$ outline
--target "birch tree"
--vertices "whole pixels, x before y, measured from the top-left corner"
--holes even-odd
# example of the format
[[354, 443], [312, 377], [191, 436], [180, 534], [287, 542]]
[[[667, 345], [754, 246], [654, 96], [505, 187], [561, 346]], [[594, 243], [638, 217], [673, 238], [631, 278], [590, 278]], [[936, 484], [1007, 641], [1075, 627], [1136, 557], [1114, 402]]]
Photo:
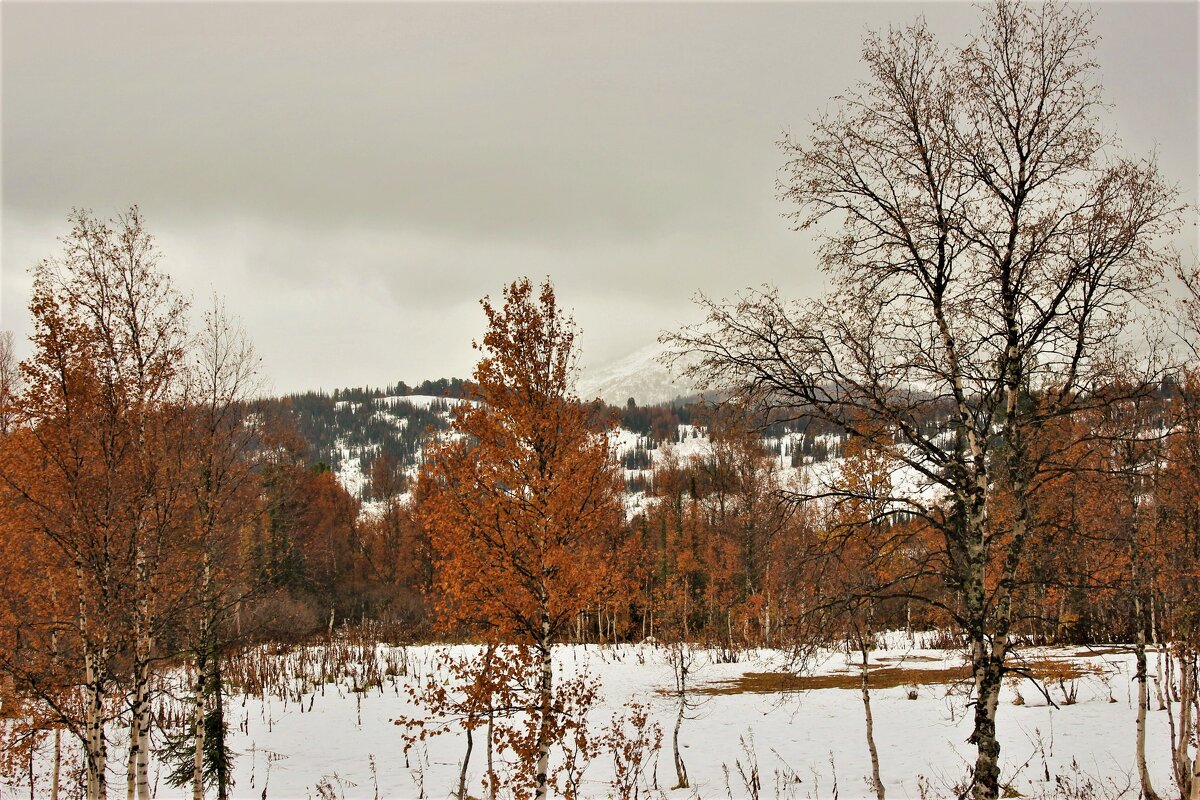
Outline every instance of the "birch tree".
[[13, 426], [14, 414], [14, 402], [20, 386], [18, 363], [15, 352], [15, 337], [12, 331], [6, 330], [0, 330], [0, 437], [7, 435]]
[[223, 627], [231, 608], [254, 588], [239, 580], [239, 536], [258, 514], [258, 483], [253, 471], [257, 457], [257, 429], [247, 408], [259, 386], [257, 371], [258, 360], [243, 327], [228, 315], [222, 302], [215, 297], [195, 338], [187, 404], [188, 438], [194, 458], [189, 483], [192, 517], [187, 552], [193, 556], [189, 587], [192, 596], [187, 615], [190, 619], [190, 653], [195, 681], [189, 742], [175, 742], [171, 749], [178, 763], [166, 780], [176, 787], [191, 783], [193, 800], [202, 800], [207, 785], [215, 785], [218, 800], [226, 800], [232, 782], [232, 757], [227, 741], [222, 663]]
[[[771, 410], [803, 409], [859, 435], [885, 429], [902, 441], [901, 458], [932, 490], [907, 499], [907, 509], [941, 533], [943, 551], [933, 568], [949, 595], [944, 605], [968, 641], [974, 682], [972, 796], [996, 798], [1002, 789], [996, 719], [1000, 688], [1011, 655], [1017, 579], [1030, 534], [1029, 501], [1041, 471], [1029, 448], [1048, 421], [1115, 398], [1104, 392], [1114, 364], [1138, 364], [1127, 334], [1174, 258], [1163, 242], [1180, 224], [1176, 196], [1151, 159], [1129, 158], [1101, 125], [1102, 89], [1097, 80], [1090, 10], [1052, 4], [1026, 5], [1003, 1], [983, 9], [978, 30], [959, 49], [942, 46], [922, 22], [865, 37], [862, 56], [870, 77], [833, 101], [833, 111], [816, 119], [807, 140], [786, 139], [781, 191], [798, 229], [817, 229], [830, 290], [819, 300], [790, 304], [769, 288], [727, 301], [700, 300], [708, 319], [665, 338], [699, 357], [690, 377]], [[1160, 365], [1145, 359], [1123, 376], [1134, 394], [1158, 383]], [[948, 436], [922, 429], [921, 419], [948, 416]], [[1000, 518], [991, 513], [1002, 484], [1013, 508]]]
[[167, 607], [178, 599], [162, 581], [173, 570], [171, 538], [179, 531], [184, 450], [176, 438], [181, 428], [175, 414], [181, 394], [187, 306], [158, 267], [158, 253], [135, 208], [108, 224], [80, 210], [71, 215], [72, 230], [63, 240], [62, 256], [41, 262], [33, 269], [34, 356], [21, 365], [25, 386], [16, 404], [32, 458], [9, 467], [2, 477], [50, 549], [74, 568], [73, 600], [84, 693], [83, 724], [76, 728], [84, 743], [88, 800], [107, 796], [107, 727], [116, 712], [108, 700], [116, 682], [114, 655], [128, 652], [130, 755], [126, 795], [149, 799], [150, 673], [155, 654], [155, 631]]

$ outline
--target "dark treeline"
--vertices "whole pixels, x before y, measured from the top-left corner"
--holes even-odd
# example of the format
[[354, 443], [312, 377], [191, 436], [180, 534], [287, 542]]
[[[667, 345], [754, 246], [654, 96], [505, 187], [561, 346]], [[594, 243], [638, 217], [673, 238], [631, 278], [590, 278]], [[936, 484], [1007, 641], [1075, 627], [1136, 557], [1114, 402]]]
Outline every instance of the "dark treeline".
[[[375, 491], [373, 479], [376, 459], [384, 455], [397, 470], [410, 472], [419, 467], [422, 444], [430, 434], [448, 429], [454, 400], [472, 398], [471, 381], [455, 378], [444, 378], [410, 387], [402, 382], [384, 389], [354, 388], [306, 392], [255, 401], [255, 412], [290, 423], [303, 440], [302, 459], [314, 469], [323, 465], [337, 473], [347, 458], [355, 459], [365, 480], [358, 496], [365, 501], [384, 497]], [[615, 420], [619, 427], [639, 436], [621, 459], [628, 470], [649, 470], [654, 449], [702, 434], [714, 415], [714, 405], [698, 395], [639, 406], [632, 397], [624, 405], [614, 406], [595, 401], [593, 415], [596, 421]], [[845, 430], [795, 409], [785, 419], [770, 421], [753, 414], [746, 415], [745, 424], [757, 430], [783, 464], [794, 467], [838, 457]], [[630, 489], [639, 491], [652, 475], [631, 476]], [[430, 403], [413, 404], [403, 399], [414, 395], [444, 398]], [[924, 424], [936, 427], [938, 420], [933, 419]]]
[[[930, 534], [895, 498], [910, 490], [877, 442], [859, 444], [834, 427], [804, 418], [766, 424], [747, 415], [709, 407], [660, 405], [600, 409], [625, 420], [662, 420], [663, 440], [647, 434], [622, 456], [628, 489], [642, 493], [622, 535], [640, 542], [624, 571], [628, 585], [623, 601], [585, 612], [574, 635], [581, 641], [631, 641], [655, 634], [657, 610], [674, 591], [672, 603], [685, 602], [687, 635], [730, 650], [778, 642], [780, 632], [797, 624], [798, 596], [812, 597], [805, 564], [819, 564], [826, 545], [869, 523], [882, 527], [872, 535], [918, 542]], [[243, 605], [242, 632], [256, 637], [302, 639], [329, 627], [368, 620], [384, 625], [397, 638], [416, 641], [433, 635], [426, 597], [432, 568], [420, 520], [422, 497], [415, 478], [420, 453], [449, 423], [449, 408], [414, 409], [398, 403], [387, 408], [409, 425], [370, 422], [381, 410], [368, 404], [336, 409], [334, 435], [362, 448], [366, 490], [355, 498], [336, 479], [318, 448], [300, 433], [311, 420], [288, 406], [290, 398], [278, 402], [285, 434], [277, 435], [270, 464], [261, 469], [266, 509], [247, 534], [244, 584], [262, 587], [256, 598]], [[1072, 554], [1100, 552], [1097, 542], [1120, 541], [1120, 532], [1096, 532], [1102, 520], [1078, 515], [1078, 506], [1127, 478], [1128, 467], [1067, 470], [1040, 495], [1044, 560], [1032, 560], [1024, 577], [1031, 600], [1017, 632], [1026, 642], [1092, 643], [1127, 639], [1136, 631], [1132, 613], [1119, 592], [1122, 574], [1113, 572], [1112, 552], [1089, 568], [1090, 560]], [[924, 630], [948, 624], [946, 617], [930, 609], [953, 599], [916, 588], [944, 555], [928, 542], [909, 551], [904, 584], [874, 593], [891, 597], [872, 612], [877, 627]], [[820, 487], [795, 484], [800, 473], [787, 468], [824, 463], [838, 481], [857, 468], [876, 470], [868, 497], [812, 502]], [[1173, 382], [1139, 408], [1145, 429], [1160, 429], [1190, 404]], [[706, 441], [691, 457], [679, 458], [661, 445], [679, 441], [680, 426]], [[400, 454], [386, 447], [372, 450], [377, 430], [408, 444]], [[1161, 508], [1158, 517], [1143, 524], [1164, 524], [1171, 514]], [[1155, 488], [1140, 482], [1139, 488], [1152, 498]], [[880, 507], [870, 514], [863, 507], [871, 501]]]

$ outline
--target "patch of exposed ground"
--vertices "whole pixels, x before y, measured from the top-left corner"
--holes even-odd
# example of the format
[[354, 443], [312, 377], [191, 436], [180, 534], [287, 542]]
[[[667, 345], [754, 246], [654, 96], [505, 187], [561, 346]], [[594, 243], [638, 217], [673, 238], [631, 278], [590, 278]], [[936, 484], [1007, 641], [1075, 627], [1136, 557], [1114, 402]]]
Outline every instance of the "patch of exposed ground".
[[[698, 687], [695, 693], [704, 695], [763, 694], [828, 689], [857, 689], [861, 687], [861, 672], [854, 671], [832, 674], [804, 675], [782, 672], [748, 672], [733, 680], [714, 682]], [[869, 666], [868, 685], [870, 689], [880, 689], [954, 683], [970, 679], [971, 673], [968, 665], [941, 668], [915, 668], [899, 666]], [[1021, 672], [1042, 681], [1063, 681], [1074, 680], [1096, 672], [1096, 668], [1056, 659], [1037, 659], [1020, 665]], [[910, 656], [907, 660], [922, 660]]]
[[[1077, 650], [1073, 655], [1078, 658], [1099, 657], [1105, 656], [1124, 655], [1132, 653], [1134, 649], [1131, 645], [1127, 647], [1109, 647]], [[1162, 652], [1162, 649], [1154, 646], [1146, 646], [1146, 654], [1156, 654]]]

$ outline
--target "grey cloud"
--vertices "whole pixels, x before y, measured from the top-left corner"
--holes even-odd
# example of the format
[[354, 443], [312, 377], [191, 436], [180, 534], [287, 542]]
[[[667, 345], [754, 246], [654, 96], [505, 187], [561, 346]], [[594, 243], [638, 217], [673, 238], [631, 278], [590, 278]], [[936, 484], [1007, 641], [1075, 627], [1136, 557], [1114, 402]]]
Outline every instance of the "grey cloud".
[[[552, 275], [585, 329], [586, 360], [618, 355], [650, 340], [660, 326], [688, 313], [691, 293], [727, 294], [742, 286], [772, 281], [792, 294], [811, 293], [819, 282], [810, 236], [788, 232], [773, 183], [783, 160], [775, 144], [786, 128], [802, 136], [810, 119], [864, 72], [858, 60], [862, 31], [925, 14], [934, 30], [953, 39], [970, 29], [977, 14], [969, 4], [641, 4], [23, 3], [2, 2], [3, 46], [3, 324], [24, 333], [25, 268], [54, 250], [69, 207], [86, 205], [105, 215], [138, 201], [183, 286], [204, 295], [214, 288], [241, 311], [281, 390], [466, 372], [480, 321], [475, 300], [519, 274]], [[1187, 200], [1196, 199], [1196, 5], [1136, 3], [1096, 6], [1105, 88], [1118, 110], [1112, 122], [1132, 150], [1145, 153], [1157, 145], [1164, 172], [1180, 181]]]

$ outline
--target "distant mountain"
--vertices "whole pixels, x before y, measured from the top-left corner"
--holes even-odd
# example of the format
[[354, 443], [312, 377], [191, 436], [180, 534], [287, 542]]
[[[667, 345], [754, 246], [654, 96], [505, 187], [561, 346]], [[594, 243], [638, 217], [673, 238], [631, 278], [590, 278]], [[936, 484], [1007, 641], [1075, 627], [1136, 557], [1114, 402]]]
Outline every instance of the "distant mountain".
[[694, 386], [674, 374], [658, 360], [666, 351], [666, 347], [656, 342], [641, 348], [626, 356], [599, 366], [582, 370], [577, 382], [577, 393], [581, 399], [588, 400], [598, 397], [610, 405], [623, 406], [631, 396], [640, 405], [667, 402], [681, 396], [695, 394]]

